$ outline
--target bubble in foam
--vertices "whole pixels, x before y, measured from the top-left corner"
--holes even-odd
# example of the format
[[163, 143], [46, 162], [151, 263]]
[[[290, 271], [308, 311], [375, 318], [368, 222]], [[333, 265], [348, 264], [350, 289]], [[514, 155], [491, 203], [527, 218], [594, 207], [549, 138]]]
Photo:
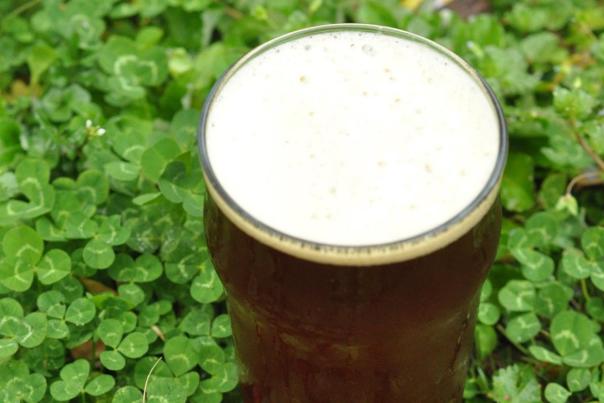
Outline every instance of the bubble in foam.
[[363, 52], [368, 55], [373, 56], [376, 54], [376, 51], [374, 47], [370, 44], [363, 44], [361, 49], [362, 49]]
[[499, 148], [498, 118], [489, 97], [479, 83], [453, 60], [424, 44], [383, 34], [342, 31], [335, 34], [314, 34], [270, 49], [250, 60], [225, 82], [210, 109], [206, 129], [206, 142], [211, 167], [224, 190], [240, 207], [257, 220], [285, 234], [324, 244], [354, 246], [374, 245], [402, 240], [428, 231], [445, 223], [471, 203], [485, 186], [494, 168]]

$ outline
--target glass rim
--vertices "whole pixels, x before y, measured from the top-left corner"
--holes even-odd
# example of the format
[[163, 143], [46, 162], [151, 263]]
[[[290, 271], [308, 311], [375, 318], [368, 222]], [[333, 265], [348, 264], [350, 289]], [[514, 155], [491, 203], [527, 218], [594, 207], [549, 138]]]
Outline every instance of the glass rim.
[[[205, 99], [197, 132], [199, 157], [208, 191], [220, 208], [234, 224], [253, 238], [285, 253], [307, 260], [337, 265], [367, 265], [393, 263], [406, 260], [428, 254], [453, 242], [466, 232], [461, 233], [444, 243], [437, 240], [452, 228], [466, 220], [478, 210], [483, 213], [473, 219], [474, 225], [482, 218], [495, 201], [505, 166], [509, 146], [506, 123], [501, 105], [485, 79], [462, 58], [447, 48], [429, 39], [400, 29], [372, 24], [350, 23], [338, 23], [315, 26], [294, 31], [274, 38], [252, 49], [230, 66], [215, 83]], [[475, 81], [486, 95], [496, 115], [499, 129], [499, 147], [496, 161], [488, 180], [475, 198], [464, 208], [448, 220], [433, 228], [413, 236], [385, 243], [362, 245], [341, 245], [318, 242], [294, 236], [276, 229], [254, 217], [238, 204], [223, 188], [211, 165], [206, 140], [206, 126], [213, 102], [223, 87], [233, 75], [246, 64], [262, 53], [285, 43], [308, 36], [340, 31], [367, 32], [388, 35], [398, 38], [415, 41], [432, 49], [447, 57], [461, 68]], [[424, 241], [432, 246], [418, 248]], [[473, 228], [464, 224], [464, 228]]]

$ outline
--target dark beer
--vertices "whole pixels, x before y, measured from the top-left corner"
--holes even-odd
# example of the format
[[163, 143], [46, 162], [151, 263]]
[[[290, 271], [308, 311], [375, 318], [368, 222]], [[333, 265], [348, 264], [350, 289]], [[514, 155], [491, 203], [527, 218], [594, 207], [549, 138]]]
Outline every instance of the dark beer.
[[471, 348], [480, 287], [493, 260], [499, 236], [501, 214], [497, 193], [506, 153], [505, 127], [498, 105], [490, 90], [463, 61], [431, 42], [397, 30], [365, 25], [339, 24], [295, 32], [256, 49], [230, 69], [208, 97], [200, 128], [201, 159], [209, 195], [205, 208], [206, 240], [218, 273], [228, 293], [228, 305], [241, 372], [242, 389], [247, 403], [381, 403], [460, 402]]
[[262, 244], [233, 225], [210, 199], [206, 205], [206, 228], [209, 248], [229, 295], [229, 306], [236, 346], [242, 366], [242, 379], [246, 402], [388, 403], [413, 402], [460, 402], [473, 335], [479, 290], [494, 256], [499, 234], [500, 210], [497, 202], [479, 223], [465, 235], [446, 247], [426, 256], [403, 262], [369, 267], [325, 265], [296, 258]]

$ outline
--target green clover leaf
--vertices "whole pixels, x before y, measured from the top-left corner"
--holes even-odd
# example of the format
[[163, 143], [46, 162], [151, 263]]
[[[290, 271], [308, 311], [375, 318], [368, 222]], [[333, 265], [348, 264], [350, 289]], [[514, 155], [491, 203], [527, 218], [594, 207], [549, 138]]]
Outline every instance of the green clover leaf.
[[47, 285], [52, 284], [60, 280], [71, 273], [71, 259], [69, 255], [62, 250], [58, 249], [53, 249], [46, 253], [37, 266], [37, 276], [40, 283]]
[[16, 338], [17, 342], [22, 346], [28, 348], [32, 348], [41, 344], [44, 340], [47, 334], [47, 318], [43, 313], [37, 312], [33, 312], [24, 317], [17, 329]]
[[76, 212], [69, 214], [63, 225], [63, 229], [67, 238], [72, 239], [87, 239], [93, 237], [97, 230], [97, 223], [88, 217], [82, 212]]
[[0, 339], [0, 358], [8, 358], [15, 354], [18, 350], [19, 346], [16, 340], [12, 339]]
[[194, 278], [190, 288], [191, 295], [195, 300], [201, 303], [209, 303], [218, 300], [223, 294], [224, 289], [213, 266], [209, 260], [207, 260], [203, 263], [201, 272], [198, 276]]
[[499, 291], [498, 298], [501, 305], [509, 311], [531, 311], [534, 309], [536, 297], [536, 292], [534, 286], [529, 281], [513, 280], [509, 282]]
[[63, 318], [66, 310], [65, 298], [61, 292], [55, 290], [51, 290], [40, 294], [37, 299], [36, 303], [40, 311], [46, 313], [48, 317], [57, 318]]
[[70, 335], [69, 327], [67, 325], [63, 320], [53, 319], [49, 319], [47, 326], [47, 337], [54, 339], [67, 339]]
[[68, 276], [53, 285], [52, 289], [61, 293], [64, 297], [67, 302], [72, 302], [79, 298], [83, 295], [84, 289], [81, 283], [76, 279], [70, 276]]
[[529, 249], [535, 246], [532, 242], [531, 238], [529, 238], [527, 231], [523, 228], [512, 228], [508, 231], [507, 244], [507, 248], [511, 250], [514, 249]]
[[28, 290], [31, 286], [33, 282], [35, 269], [31, 263], [17, 258], [6, 258], [0, 262], [0, 284], [1, 284], [11, 290], [18, 292], [23, 292]]
[[98, 60], [101, 67], [110, 77], [107, 82], [109, 93], [107, 97], [108, 102], [115, 105], [124, 105], [144, 97], [146, 93], [145, 86], [156, 86], [164, 81], [168, 71], [166, 54], [163, 50], [157, 47], [142, 49], [131, 39], [120, 36], [112, 36], [98, 53]]
[[537, 292], [537, 296], [535, 302], [535, 310], [537, 314], [550, 318], [552, 317], [566, 308], [573, 295], [573, 289], [558, 282], [552, 282], [542, 286]]
[[54, 63], [57, 58], [56, 50], [43, 42], [39, 42], [31, 48], [27, 60], [29, 68], [31, 72], [33, 82], [37, 83], [42, 74]]
[[182, 153], [182, 152], [177, 142], [169, 138], [163, 138], [149, 148], [142, 154], [141, 160], [142, 174], [154, 181], [158, 181], [161, 175], [172, 160]]
[[[0, 119], [0, 169], [12, 162], [14, 158], [21, 150], [19, 139], [19, 135], [21, 130], [17, 122], [3, 115]], [[6, 176], [4, 181], [10, 180], [13, 183], [8, 186], [16, 189], [16, 179], [13, 174], [11, 179]], [[3, 186], [7, 186], [6, 181], [5, 183]], [[1, 197], [0, 201], [4, 201]]]
[[525, 278], [531, 281], [536, 282], [543, 281], [549, 278], [552, 274], [554, 270], [554, 262], [552, 258], [540, 252], [530, 249], [518, 249], [520, 248], [511, 250], [513, 255], [522, 265], [522, 272]]
[[179, 159], [168, 164], [158, 182], [160, 191], [165, 198], [173, 203], [183, 203], [183, 206], [188, 213], [192, 215], [196, 215], [196, 211], [190, 211], [190, 204], [194, 204], [198, 202], [197, 198], [203, 196], [204, 189], [201, 182], [197, 179], [199, 175], [197, 164], [194, 164], [192, 167], [183, 160], [191, 159], [191, 155], [185, 154], [179, 157]]
[[55, 249], [50, 251], [41, 259], [44, 248], [44, 243], [41, 237], [32, 229], [26, 226], [19, 226], [8, 231], [3, 237], [3, 251], [8, 257], [0, 261], [0, 283], [13, 291], [22, 292], [28, 290], [33, 283], [34, 273], [37, 273], [38, 279], [44, 285], [52, 284], [67, 276], [71, 270], [71, 259], [63, 250]]
[[37, 263], [41, 257], [44, 249], [44, 243], [40, 236], [31, 228], [27, 226], [18, 226], [8, 231], [4, 236], [2, 242], [2, 247], [5, 255], [11, 257], [15, 258], [33, 265]]
[[225, 393], [231, 391], [236, 387], [239, 380], [238, 375], [238, 367], [233, 363], [227, 362], [220, 365], [218, 369], [214, 371], [213, 376], [209, 379], [204, 380], [200, 384], [200, 388], [207, 393], [214, 393], [218, 392]]
[[65, 365], [60, 372], [60, 376], [61, 380], [56, 381], [51, 384], [50, 391], [52, 397], [58, 401], [68, 401], [74, 398], [81, 393], [88, 378], [90, 370], [90, 364], [85, 359], [79, 359], [70, 364]]
[[597, 227], [593, 227], [585, 230], [581, 236], [581, 244], [584, 251], [588, 258], [595, 260], [604, 258], [604, 228]]
[[122, 226], [120, 215], [114, 215], [103, 219], [99, 227], [96, 235], [97, 239], [110, 245], [115, 246], [124, 244], [130, 236], [130, 231], [128, 227]]
[[591, 373], [588, 369], [582, 368], [573, 368], [569, 370], [566, 376], [566, 382], [568, 389], [572, 392], [578, 392], [586, 389], [591, 381]]
[[594, 263], [585, 258], [582, 252], [571, 248], [567, 248], [564, 252], [561, 264], [563, 271], [573, 278], [578, 279], [583, 279], [588, 278], [594, 270]]
[[131, 283], [129, 284], [123, 284], [118, 287], [118, 292], [120, 297], [124, 300], [132, 307], [136, 307], [144, 301], [145, 297], [144, 291], [136, 284]]
[[66, 241], [66, 236], [63, 230], [59, 228], [50, 220], [45, 216], [44, 216], [37, 219], [35, 225], [37, 233], [46, 241]]
[[151, 403], [153, 402], [157, 403], [164, 402], [185, 403], [187, 398], [186, 391], [181, 384], [176, 378], [169, 378], [152, 376], [149, 385], [147, 393], [147, 402]]
[[168, 366], [164, 361], [154, 356], [146, 356], [136, 362], [134, 370], [134, 382], [141, 390], [144, 389], [150, 374], [157, 377], [166, 377], [171, 378], [173, 375]]
[[183, 319], [180, 324], [179, 328], [185, 332], [192, 336], [209, 336], [210, 334], [211, 323], [214, 313], [211, 305], [204, 305], [203, 308], [196, 308], [190, 311]]
[[112, 247], [108, 244], [100, 240], [93, 239], [87, 243], [83, 251], [83, 258], [85, 263], [89, 266], [95, 269], [105, 269], [110, 267], [113, 263], [115, 259], [115, 254]]
[[88, 170], [80, 174], [77, 180], [77, 189], [78, 195], [91, 204], [98, 205], [106, 201], [109, 193], [109, 184], [106, 176], [100, 172], [93, 170]]
[[230, 318], [227, 314], [222, 314], [217, 316], [212, 323], [211, 332], [212, 337], [217, 338], [223, 338], [230, 337], [232, 334], [231, 323]]
[[535, 204], [535, 195], [533, 186], [533, 177], [534, 165], [533, 160], [529, 155], [517, 153], [511, 155], [508, 160], [504, 176], [502, 182], [501, 199], [505, 208], [511, 211], [517, 211], [521, 212], [529, 209]]
[[541, 329], [541, 324], [537, 316], [533, 313], [525, 313], [512, 318], [507, 324], [505, 331], [509, 339], [516, 343], [522, 343], [530, 340], [538, 334]]
[[115, 379], [111, 375], [103, 374], [94, 378], [86, 385], [85, 390], [86, 393], [92, 396], [99, 396], [104, 394], [110, 391], [115, 385]]
[[19, 193], [19, 189], [15, 175], [11, 172], [6, 172], [0, 175], [0, 202], [8, 200], [15, 196]]
[[562, 386], [556, 383], [549, 383], [545, 389], [545, 397], [548, 402], [555, 403], [564, 403], [567, 401], [571, 394], [569, 391]]
[[550, 326], [551, 341], [556, 349], [562, 356], [565, 364], [575, 367], [590, 367], [599, 364], [604, 361], [604, 348], [601, 340], [597, 335], [601, 327], [597, 323], [592, 321], [584, 315], [573, 311], [568, 310], [559, 313], [553, 319]]
[[[138, 166], [140, 165], [140, 161], [145, 150], [152, 128], [151, 122], [133, 115], [118, 115], [107, 122], [106, 128], [108, 137], [112, 147], [115, 152], [126, 161]], [[115, 160], [110, 161], [115, 163]]]
[[128, 255], [119, 255], [116, 259], [114, 265], [109, 269], [109, 273], [116, 281], [129, 282], [144, 283], [153, 281], [160, 277], [163, 271], [163, 267], [161, 261], [154, 255], [146, 253], [140, 256], [134, 261]]
[[197, 364], [197, 359], [194, 353], [193, 346], [188, 338], [184, 336], [177, 336], [170, 339], [165, 343], [163, 353], [167, 364], [172, 372], [177, 376], [179, 376], [194, 368]]
[[132, 386], [125, 386], [117, 390], [111, 402], [114, 403], [142, 403], [143, 396], [140, 390]]
[[[48, 184], [50, 174], [48, 164], [43, 161], [35, 159], [25, 159], [16, 168], [15, 173], [20, 191], [29, 201], [29, 203], [16, 200], [12, 200], [7, 203], [5, 212], [8, 217], [13, 216], [16, 218], [32, 218], [37, 217], [48, 212], [54, 204], [55, 196], [53, 187]], [[4, 213], [0, 208], [0, 219]]]
[[131, 181], [139, 177], [140, 171], [140, 167], [132, 163], [125, 162], [121, 161], [113, 161], [105, 165], [105, 172], [112, 178], [121, 181]]
[[68, 307], [65, 314], [65, 320], [79, 326], [85, 325], [94, 319], [96, 312], [96, 308], [94, 304], [91, 300], [87, 298], [82, 297], [74, 300]]
[[600, 290], [604, 291], [604, 262], [600, 261], [592, 266], [591, 276], [591, 280], [595, 287], [599, 289]]
[[533, 357], [540, 361], [557, 365], [562, 365], [562, 357], [555, 353], [541, 346], [534, 345], [529, 347], [529, 351]]
[[539, 194], [539, 198], [544, 207], [550, 209], [555, 207], [559, 199], [564, 196], [567, 183], [566, 175], [559, 173], [549, 173], [541, 185], [541, 188]]
[[199, 365], [207, 372], [211, 374], [219, 374], [226, 359], [224, 352], [212, 337], [201, 337], [194, 340], [197, 350], [199, 350]]
[[475, 340], [475, 344], [477, 352], [480, 358], [483, 359], [488, 356], [494, 351], [497, 346], [498, 341], [497, 334], [492, 326], [482, 325], [484, 324], [477, 324], [474, 332]]
[[122, 325], [120, 321], [115, 319], [106, 319], [101, 321], [101, 322], [97, 328], [96, 331], [98, 335], [105, 345], [110, 347], [117, 348], [119, 344], [122, 339], [124, 331]]
[[192, 253], [182, 258], [179, 262], [166, 264], [166, 277], [175, 284], [184, 284], [190, 281], [199, 271], [202, 264], [202, 256], [196, 253]]
[[117, 350], [126, 357], [131, 358], [138, 358], [144, 355], [148, 350], [148, 344], [147, 339], [144, 334], [138, 332], [134, 332], [127, 335], [122, 341], [118, 347]]
[[195, 372], [189, 372], [177, 378], [177, 379], [181, 386], [185, 391], [185, 393], [188, 397], [193, 395], [197, 389], [200, 383], [200, 377], [199, 373]]
[[47, 387], [46, 378], [42, 375], [37, 373], [31, 374], [26, 362], [14, 360], [0, 367], [0, 399], [7, 402], [22, 401], [35, 403], [41, 401], [44, 397]]
[[[199, 118], [199, 112], [194, 109], [183, 109], [175, 114], [170, 124], [170, 132], [183, 147], [187, 147], [187, 149], [196, 142], [197, 127]], [[197, 185], [199, 186], [203, 184], [198, 180]], [[173, 54], [178, 53], [178, 48]]]
[[100, 355], [100, 360], [103, 366], [109, 370], [118, 371], [123, 369], [126, 365], [126, 361], [123, 355], [116, 351], [103, 351]]
[[544, 247], [552, 242], [558, 232], [558, 222], [552, 213], [546, 212], [539, 212], [534, 214], [526, 221], [525, 226], [527, 235], [530, 239], [532, 245], [539, 247]]

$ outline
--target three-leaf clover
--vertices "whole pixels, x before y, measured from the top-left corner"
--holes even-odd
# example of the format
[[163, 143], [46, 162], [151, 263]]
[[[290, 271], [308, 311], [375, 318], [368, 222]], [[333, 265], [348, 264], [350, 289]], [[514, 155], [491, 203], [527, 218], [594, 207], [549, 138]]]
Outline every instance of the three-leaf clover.
[[0, 401], [7, 403], [18, 403], [24, 401], [28, 403], [33, 403], [41, 401], [44, 397], [47, 389], [47, 384], [46, 379], [41, 373], [30, 373], [30, 370], [25, 362], [19, 360], [10, 361], [5, 365], [0, 366]]
[[600, 330], [600, 326], [583, 314], [570, 310], [566, 310], [556, 315], [553, 319], [550, 326], [550, 332], [552, 343], [562, 358], [564, 363], [572, 367], [586, 368], [598, 365], [604, 361], [604, 347], [602, 343], [602, 339], [598, 336]]
[[0, 359], [7, 358], [15, 354], [21, 346], [28, 348], [32, 348], [41, 344], [47, 336], [47, 322], [46, 315], [40, 312], [34, 312], [24, 315], [23, 309], [17, 301], [11, 298], [0, 299], [0, 338]]
[[113, 349], [107, 349], [100, 354], [100, 360], [103, 366], [110, 370], [117, 371], [123, 369], [126, 363], [125, 357], [130, 358], [138, 358], [144, 355], [148, 349], [148, 341], [144, 334], [137, 332], [132, 332], [124, 337], [124, 329], [121, 321], [114, 319], [103, 319], [96, 330], [96, 333], [103, 342], [106, 348], [109, 347]]
[[55, 201], [55, 195], [54, 188], [49, 184], [50, 172], [48, 165], [45, 161], [31, 158], [22, 160], [15, 170], [15, 177], [19, 191], [28, 201], [12, 199], [4, 203], [0, 204], [0, 224], [4, 221], [8, 222], [15, 221], [22, 219], [29, 219], [37, 217], [49, 212], [53, 206]]
[[61, 369], [60, 374], [61, 379], [51, 384], [50, 389], [51, 396], [58, 401], [68, 401], [81, 394], [85, 393], [94, 396], [99, 396], [104, 394], [111, 390], [115, 384], [115, 380], [111, 375], [103, 374], [94, 377], [87, 383], [90, 373], [90, 366], [89, 362], [83, 359], [79, 359], [71, 363], [66, 365]]
[[29, 227], [23, 225], [11, 229], [3, 236], [2, 247], [5, 256], [0, 262], [0, 284], [14, 291], [21, 292], [28, 290], [32, 285], [35, 272], [41, 284], [46, 285], [52, 284], [60, 280], [69, 274], [71, 270], [71, 260], [69, 255], [60, 249], [52, 249], [43, 256], [44, 243], [38, 233]]

